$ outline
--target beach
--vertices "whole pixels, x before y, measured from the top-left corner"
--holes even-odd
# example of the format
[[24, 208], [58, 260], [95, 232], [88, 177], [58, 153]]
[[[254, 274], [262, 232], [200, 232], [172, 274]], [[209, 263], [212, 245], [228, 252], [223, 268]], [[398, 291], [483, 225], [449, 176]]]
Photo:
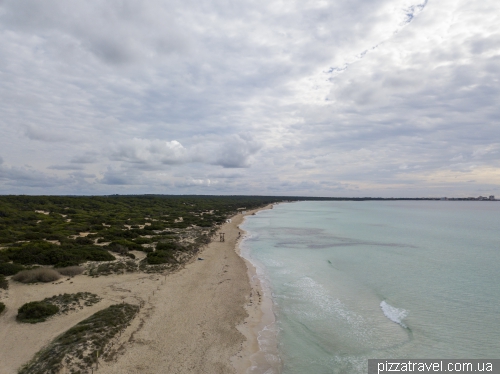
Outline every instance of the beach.
[[[129, 327], [112, 341], [114, 353], [108, 361], [100, 360], [98, 370], [102, 373], [245, 373], [251, 366], [251, 357], [258, 351], [257, 332], [261, 322], [262, 292], [258, 281], [249, 282], [249, 275], [253, 272], [235, 250], [243, 234], [239, 227], [245, 216], [256, 211], [248, 211], [243, 214], [238, 214], [218, 230], [225, 234], [225, 241], [221, 242], [218, 236], [181, 269], [169, 275], [136, 273], [92, 278], [82, 275], [49, 284], [26, 285], [10, 281], [10, 290], [2, 292], [2, 300], [7, 306], [7, 310], [0, 320], [0, 351], [1, 373], [16, 373], [18, 368], [28, 361], [44, 346], [57, 336], [88, 316], [110, 305], [123, 302], [144, 306]], [[92, 306], [33, 325], [15, 322], [16, 310], [24, 303], [63, 293], [81, 292], [92, 292], [101, 297], [102, 301]]]

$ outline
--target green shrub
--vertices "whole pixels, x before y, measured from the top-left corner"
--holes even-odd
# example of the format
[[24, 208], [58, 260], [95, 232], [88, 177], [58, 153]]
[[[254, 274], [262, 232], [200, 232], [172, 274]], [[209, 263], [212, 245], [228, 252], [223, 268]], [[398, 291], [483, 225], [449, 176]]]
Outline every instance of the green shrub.
[[138, 244], [139, 245], [145, 244], [149, 244], [155, 241], [155, 239], [153, 238], [144, 238], [140, 237], [135, 239], [134, 238], [134, 243]]
[[0, 315], [5, 309], [6, 308], [4, 303], [2, 302], [0, 302]]
[[25, 269], [25, 267], [19, 264], [5, 263], [0, 263], [0, 274], [7, 276], [13, 275], [19, 272], [20, 271]]
[[49, 265], [54, 265], [58, 267], [76, 266], [86, 261], [113, 261], [115, 258], [105, 249], [99, 246], [89, 245], [82, 246], [78, 245], [73, 241], [63, 243], [59, 246], [44, 242], [31, 243], [19, 249], [14, 251], [10, 254], [10, 258], [15, 262], [26, 265], [30, 264]]
[[147, 260], [148, 264], [154, 265], [156, 264], [175, 263], [177, 262], [171, 251], [167, 250], [155, 250], [157, 251], [147, 253]]
[[18, 282], [25, 283], [48, 282], [52, 282], [61, 278], [61, 274], [55, 270], [50, 268], [35, 268], [37, 269], [24, 270], [14, 275], [12, 279]]
[[183, 246], [178, 243], [169, 241], [165, 242], [159, 242], [156, 246], [156, 250], [161, 250], [170, 251], [174, 250], [178, 251], [182, 251], [184, 248]]
[[85, 237], [77, 237], [75, 240], [75, 242], [81, 245], [90, 245], [94, 244], [94, 242], [91, 238]]
[[8, 288], [8, 282], [4, 275], [0, 274], [0, 288], [7, 290]]
[[19, 322], [34, 323], [42, 322], [46, 320], [46, 318], [51, 316], [59, 312], [59, 307], [45, 302], [35, 301], [24, 304], [18, 310], [18, 314], [16, 318]]
[[106, 246], [108, 250], [112, 251], [116, 253], [123, 254], [121, 255], [127, 254], [129, 250], [128, 247], [125, 246], [116, 242], [113, 242]]
[[122, 239], [118, 239], [109, 244], [106, 248], [110, 250], [115, 252], [123, 254], [127, 252], [122, 248], [120, 248], [120, 246], [125, 248], [127, 251], [130, 250], [142, 250], [142, 246], [138, 244], [128, 240]]

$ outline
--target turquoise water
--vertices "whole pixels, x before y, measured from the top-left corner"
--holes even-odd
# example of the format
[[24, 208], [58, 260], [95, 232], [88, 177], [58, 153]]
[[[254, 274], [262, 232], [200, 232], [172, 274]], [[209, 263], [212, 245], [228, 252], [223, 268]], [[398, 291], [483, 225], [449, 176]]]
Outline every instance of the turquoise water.
[[243, 254], [254, 263], [263, 282], [272, 294], [279, 351], [283, 364], [282, 372], [286, 374], [323, 373], [367, 373], [367, 358], [500, 358], [500, 202], [405, 201], [347, 202], [302, 202], [279, 205], [248, 218], [242, 226], [249, 234], [242, 245]]

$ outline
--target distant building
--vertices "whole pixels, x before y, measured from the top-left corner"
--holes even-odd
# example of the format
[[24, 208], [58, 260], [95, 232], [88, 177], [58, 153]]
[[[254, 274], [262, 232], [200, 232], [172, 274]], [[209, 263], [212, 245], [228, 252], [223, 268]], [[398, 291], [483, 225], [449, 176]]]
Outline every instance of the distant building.
[[440, 200], [448, 200], [448, 198], [446, 197], [441, 197]]
[[495, 196], [494, 195], [490, 195], [489, 198], [489, 200], [495, 200]]

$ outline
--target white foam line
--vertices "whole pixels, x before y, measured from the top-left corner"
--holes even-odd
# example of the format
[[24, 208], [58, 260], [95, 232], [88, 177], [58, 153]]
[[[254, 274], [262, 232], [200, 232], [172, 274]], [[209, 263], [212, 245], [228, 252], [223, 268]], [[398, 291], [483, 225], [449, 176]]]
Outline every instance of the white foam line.
[[408, 316], [408, 312], [404, 309], [399, 309], [390, 305], [385, 301], [380, 302], [380, 306], [385, 316], [392, 321], [400, 325], [405, 328], [407, 328], [407, 326], [401, 321]]

